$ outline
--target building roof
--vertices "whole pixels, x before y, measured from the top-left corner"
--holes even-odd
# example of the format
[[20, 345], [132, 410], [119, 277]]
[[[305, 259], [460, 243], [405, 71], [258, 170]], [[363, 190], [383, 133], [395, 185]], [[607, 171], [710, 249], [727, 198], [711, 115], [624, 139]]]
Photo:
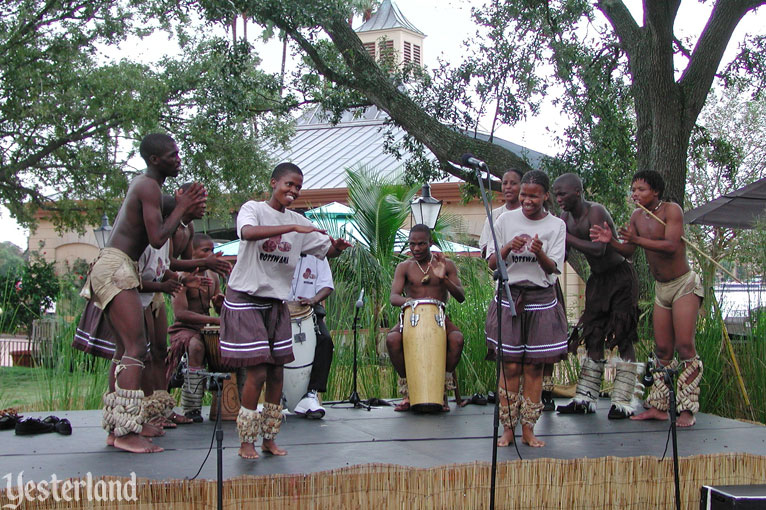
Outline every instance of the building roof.
[[[298, 165], [304, 172], [303, 190], [309, 190], [346, 188], [346, 169], [366, 166], [374, 170], [382, 177], [394, 178], [403, 173], [406, 153], [399, 159], [385, 150], [384, 146], [390, 127], [391, 135], [390, 143], [397, 144], [406, 136], [404, 129], [388, 124], [389, 116], [375, 106], [345, 111], [337, 124], [331, 124], [326, 114], [319, 107], [309, 110], [297, 120], [295, 134], [288, 143], [287, 149], [279, 148], [272, 150], [271, 156], [275, 162], [289, 161]], [[537, 168], [546, 155], [494, 136], [494, 142], [528, 159], [531, 166]], [[451, 176], [439, 182], [460, 182], [457, 178]], [[488, 141], [488, 135], [478, 133], [476, 137]], [[427, 157], [434, 162], [436, 157], [427, 151]]]
[[356, 32], [378, 31], [402, 28], [425, 37], [425, 34], [414, 26], [402, 13], [396, 5], [390, 0], [383, 0], [378, 9], [372, 14], [371, 18], [358, 28]]

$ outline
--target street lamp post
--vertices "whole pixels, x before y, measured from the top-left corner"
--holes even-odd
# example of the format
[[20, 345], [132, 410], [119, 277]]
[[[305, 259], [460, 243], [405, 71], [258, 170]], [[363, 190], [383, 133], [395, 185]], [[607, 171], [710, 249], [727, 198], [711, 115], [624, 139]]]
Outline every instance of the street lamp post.
[[435, 227], [442, 205], [442, 201], [438, 200], [431, 196], [430, 185], [426, 183], [422, 186], [421, 196], [414, 199], [411, 203], [411, 211], [413, 218], [414, 224], [423, 224], [427, 226], [431, 229]]
[[100, 227], [93, 230], [98, 245], [100, 249], [104, 248], [109, 240], [113, 227], [109, 225], [109, 221], [105, 212], [102, 217], [102, 222]]

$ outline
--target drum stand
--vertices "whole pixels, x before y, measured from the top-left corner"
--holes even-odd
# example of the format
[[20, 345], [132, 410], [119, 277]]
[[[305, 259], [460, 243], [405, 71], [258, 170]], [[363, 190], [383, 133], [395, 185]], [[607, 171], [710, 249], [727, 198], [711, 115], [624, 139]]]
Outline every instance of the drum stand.
[[[497, 266], [494, 276], [498, 281], [496, 296], [497, 310], [497, 330], [496, 367], [495, 402], [493, 422], [493, 442], [490, 493], [490, 510], [495, 510], [495, 500], [497, 469], [497, 445], [499, 425], [499, 416], [500, 402], [499, 387], [502, 370], [502, 363], [503, 347], [501, 334], [502, 298], [504, 294], [511, 310], [511, 316], [516, 317], [516, 310], [511, 294], [505, 261], [500, 255], [496, 256]], [[477, 181], [478, 181], [488, 223], [490, 227], [495, 254], [499, 254], [500, 250], [491, 213], [491, 209], [479, 168], [483, 167], [487, 172], [487, 182], [490, 183], [490, 174], [487, 166], [482, 161], [480, 165], [473, 166], [473, 170]], [[471, 156], [465, 155], [463, 160], [476, 159]], [[514, 445], [518, 453], [517, 442], [514, 438]]]

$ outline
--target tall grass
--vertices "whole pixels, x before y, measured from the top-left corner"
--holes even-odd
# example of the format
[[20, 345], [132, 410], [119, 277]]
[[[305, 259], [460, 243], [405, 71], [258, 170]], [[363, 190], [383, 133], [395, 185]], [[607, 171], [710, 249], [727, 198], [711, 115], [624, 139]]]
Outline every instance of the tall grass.
[[62, 409], [97, 409], [101, 404], [101, 398], [108, 386], [109, 361], [104, 359], [88, 355], [71, 347], [72, 341], [78, 320], [60, 326], [50, 350], [51, 355], [42, 359], [42, 366], [36, 371], [39, 395], [38, 404], [41, 409], [49, 410]]

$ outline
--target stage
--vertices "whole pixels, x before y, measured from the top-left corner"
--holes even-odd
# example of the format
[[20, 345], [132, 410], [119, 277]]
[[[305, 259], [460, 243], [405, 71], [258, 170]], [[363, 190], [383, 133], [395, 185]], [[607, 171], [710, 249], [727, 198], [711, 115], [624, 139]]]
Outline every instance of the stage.
[[[230, 497], [225, 500], [226, 508], [246, 507], [242, 499], [260, 500], [252, 478], [244, 488], [240, 477], [256, 477], [272, 491], [291, 485], [290, 501], [312, 499], [310, 491], [319, 489], [319, 480], [334, 480], [337, 476], [375, 478], [406, 480], [408, 476], [441, 478], [450, 473], [456, 485], [463, 497], [455, 500], [472, 507], [483, 506], [492, 455], [492, 406], [468, 406], [458, 410], [452, 402], [452, 412], [429, 416], [394, 412], [392, 407], [379, 407], [370, 411], [329, 405], [323, 420], [308, 420], [288, 415], [276, 442], [289, 452], [284, 458], [263, 454], [255, 461], [237, 457], [238, 440], [234, 422], [224, 422], [223, 471]], [[592, 486], [580, 489], [573, 483], [568, 492], [585, 492], [614, 482], [624, 486], [627, 495], [641, 484], [652, 483], [658, 493], [651, 502], [672, 501], [672, 449], [669, 444], [665, 462], [660, 462], [668, 437], [668, 422], [607, 421], [608, 400], [600, 400], [597, 414], [578, 416], [544, 413], [536, 428], [536, 434], [548, 444], [539, 450], [519, 443], [522, 464], [513, 446], [499, 449], [501, 502], [518, 492], [520, 469], [521, 465], [537, 473], [522, 485], [564, 491], [552, 468], [566, 481], [582, 475]], [[105, 446], [99, 411], [63, 411], [51, 413], [27, 413], [41, 418], [51, 414], [71, 420], [74, 434], [67, 437], [55, 433], [32, 436], [15, 436], [13, 431], [1, 431], [0, 476], [10, 473], [13, 480], [23, 470], [25, 480], [38, 480], [105, 476], [128, 477], [134, 472], [138, 478], [166, 482], [163, 497], [153, 502], [168, 508], [194, 508], [172, 498], [166, 487], [173, 484], [187, 492], [203, 491], [206, 502], [197, 507], [209, 507], [216, 484], [182, 481], [195, 475], [213, 440], [214, 422], [179, 426], [154, 441], [166, 450], [161, 454], [133, 455]], [[701, 484], [766, 484], [766, 426], [701, 414], [693, 428], [677, 430], [680, 457], [701, 456], [683, 460], [684, 498], [691, 506]], [[421, 479], [418, 491], [405, 490], [404, 500], [394, 495], [400, 488], [390, 485], [386, 503], [423, 508], [450, 504], [434, 485], [430, 490]], [[367, 494], [340, 498], [353, 508], [374, 507], [372, 481]], [[216, 479], [216, 452], [214, 447], [198, 479]], [[270, 502], [272, 508], [289, 508], [285, 495], [269, 492], [261, 502]], [[327, 492], [343, 491], [331, 482], [313, 508], [331, 506]], [[531, 494], [529, 503], [501, 508], [570, 508], [566, 506], [537, 506]], [[619, 480], [625, 468], [632, 478]], [[600, 473], [592, 476], [585, 472], [592, 469]]]

